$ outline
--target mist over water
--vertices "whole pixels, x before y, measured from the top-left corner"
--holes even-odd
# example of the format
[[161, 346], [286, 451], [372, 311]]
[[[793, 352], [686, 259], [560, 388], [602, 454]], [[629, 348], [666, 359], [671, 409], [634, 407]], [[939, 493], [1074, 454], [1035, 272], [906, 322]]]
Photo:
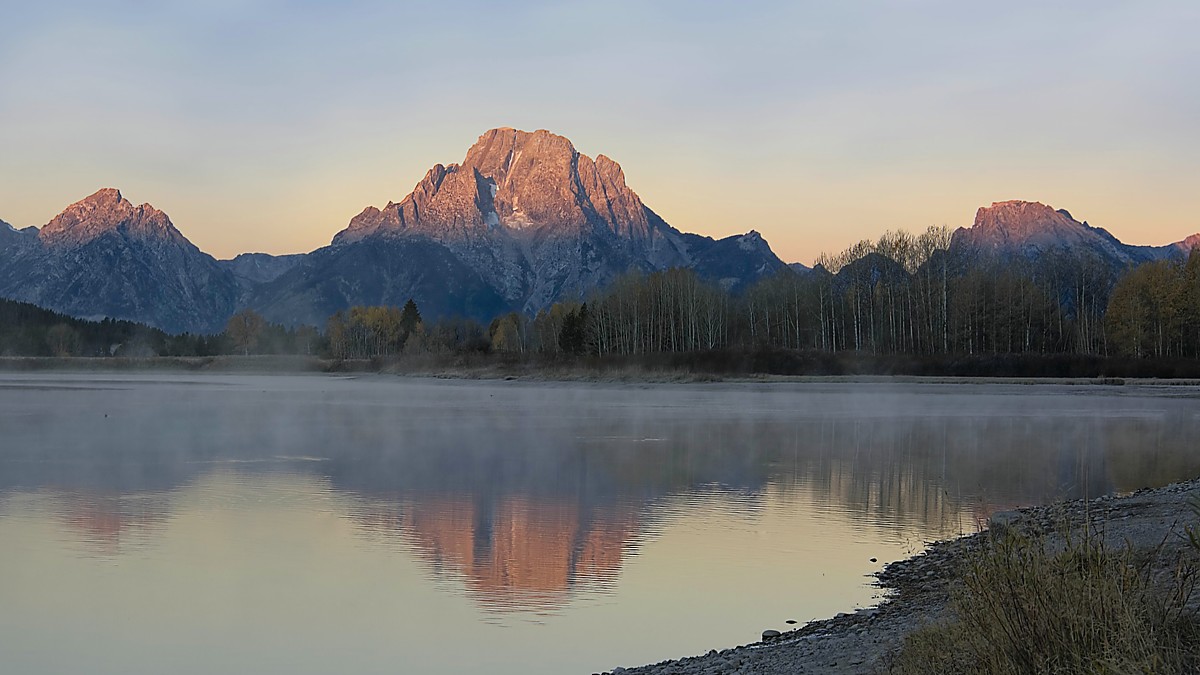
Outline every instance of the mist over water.
[[5, 374], [0, 379], [0, 666], [4, 672], [465, 672], [590, 672], [752, 642], [763, 629], [823, 617], [878, 601], [867, 576], [884, 562], [916, 553], [929, 541], [976, 530], [994, 510], [1159, 485], [1200, 474], [1193, 441], [1200, 429], [1200, 400], [1193, 388], [989, 385], [827, 384], [610, 385], [440, 381], [384, 377]]

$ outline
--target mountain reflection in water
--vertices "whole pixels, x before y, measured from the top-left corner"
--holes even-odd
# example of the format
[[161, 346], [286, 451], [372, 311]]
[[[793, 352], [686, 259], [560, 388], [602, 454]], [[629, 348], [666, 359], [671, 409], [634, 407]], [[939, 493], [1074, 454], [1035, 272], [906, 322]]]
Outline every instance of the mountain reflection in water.
[[[411, 559], [440, 593], [468, 598], [481, 612], [480, 621], [511, 625], [503, 616], [570, 622], [574, 605], [620, 599], [627, 568], [644, 558], [629, 584], [645, 596], [669, 574], [693, 575], [706, 594], [737, 593], [743, 557], [810, 570], [802, 597], [841, 592], [843, 603], [795, 608], [801, 619], [851, 608], [867, 599], [865, 551], [915, 552], [927, 540], [975, 531], [994, 510], [1163, 484], [1200, 473], [1191, 441], [1200, 429], [1194, 400], [1167, 391], [1086, 387], [927, 385], [755, 385], [651, 386], [444, 382], [390, 378], [207, 376], [184, 378], [5, 375], [0, 395], [0, 421], [6, 441], [0, 452], [0, 532], [20, 543], [23, 526], [50, 516], [74, 557], [118, 560], [136, 555], [152, 558], [173, 529], [192, 522], [216, 565], [241, 565], [243, 552], [196, 513], [226, 514], [232, 527], [307, 513], [347, 524], [361, 543]], [[830, 590], [816, 587], [848, 559], [855, 561], [853, 588]], [[0, 574], [26, 563], [12, 549], [0, 556]], [[707, 576], [728, 568], [733, 578]]]

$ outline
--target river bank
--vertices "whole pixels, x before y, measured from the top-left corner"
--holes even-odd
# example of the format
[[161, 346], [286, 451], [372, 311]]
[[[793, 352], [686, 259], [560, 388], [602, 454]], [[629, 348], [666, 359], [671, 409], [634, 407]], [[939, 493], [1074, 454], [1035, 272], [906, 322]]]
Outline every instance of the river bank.
[[1141, 552], [1163, 547], [1155, 560], [1164, 567], [1154, 572], [1169, 574], [1168, 563], [1187, 553], [1188, 543], [1182, 535], [1184, 527], [1198, 521], [1188, 505], [1189, 499], [1200, 498], [1200, 479], [1141, 491], [1125, 496], [1111, 496], [1027, 508], [993, 515], [990, 530], [933, 544], [921, 555], [888, 564], [877, 575], [878, 585], [891, 594], [881, 605], [809, 624], [753, 644], [635, 668], [616, 668], [609, 675], [703, 675], [750, 673], [758, 675], [823, 673], [834, 675], [885, 673], [906, 637], [920, 627], [952, 618], [951, 589], [959, 583], [964, 566], [994, 533], [1006, 530], [1046, 539], [1052, 546], [1063, 539], [1063, 533], [1097, 532], [1109, 547], [1118, 548], [1127, 543]]
[[1200, 382], [1200, 362], [1193, 359], [1138, 359], [1068, 355], [954, 355], [942, 356], [876, 355], [854, 352], [772, 351], [728, 351], [597, 356], [501, 353], [471, 351], [393, 355], [366, 359], [336, 359], [316, 354], [100, 357], [0, 356], [0, 371], [37, 371], [170, 370], [232, 372], [306, 372], [373, 373], [466, 379], [511, 379], [624, 382], [689, 382], [761, 380], [804, 381], [806, 377], [829, 381], [982, 381], [1122, 384], [1126, 381]]
[[324, 373], [377, 375], [466, 380], [516, 380], [536, 382], [628, 383], [761, 383], [948, 384], [1097, 385], [1109, 386], [1136, 385], [1200, 386], [1200, 379], [1190, 378], [1040, 377], [994, 376], [877, 375], [865, 374], [824, 375], [789, 375], [762, 373], [718, 373], [683, 369], [652, 369], [630, 364], [613, 367], [599, 367], [590, 363], [428, 359], [378, 360], [341, 360], [299, 355], [227, 355], [199, 357], [0, 357], [0, 372], [56, 372], [63, 373], [142, 372], [178, 372], [268, 374]]

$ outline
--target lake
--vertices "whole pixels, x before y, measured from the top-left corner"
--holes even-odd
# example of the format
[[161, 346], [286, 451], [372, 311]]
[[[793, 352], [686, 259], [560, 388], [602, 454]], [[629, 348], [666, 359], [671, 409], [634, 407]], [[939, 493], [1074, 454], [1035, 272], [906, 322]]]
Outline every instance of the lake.
[[655, 385], [450, 381], [380, 376], [0, 373], [0, 671], [12, 674], [62, 672], [114, 673], [588, 673], [755, 642], [760, 633], [879, 602], [869, 575], [887, 562], [920, 552], [929, 541], [977, 531], [995, 510], [1160, 485], [1200, 475], [1200, 393], [1193, 387], [822, 383]]

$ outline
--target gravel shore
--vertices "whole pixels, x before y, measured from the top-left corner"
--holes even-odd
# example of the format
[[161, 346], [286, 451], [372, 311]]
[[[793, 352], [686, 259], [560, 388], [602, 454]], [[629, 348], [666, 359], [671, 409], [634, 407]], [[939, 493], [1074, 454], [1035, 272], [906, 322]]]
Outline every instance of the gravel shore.
[[[890, 598], [879, 606], [811, 623], [758, 643], [635, 668], [616, 668], [610, 675], [708, 675], [741, 673], [763, 675], [887, 673], [888, 657], [899, 648], [905, 636], [918, 627], [950, 616], [950, 590], [970, 552], [984, 544], [989, 531], [933, 544], [921, 555], [889, 564], [877, 574], [879, 585], [890, 592]], [[1008, 529], [1045, 536], [1051, 541], [1065, 531], [1082, 532], [1085, 524], [1104, 537], [1112, 547], [1128, 543], [1141, 550], [1164, 546], [1164, 560], [1187, 545], [1181, 535], [1184, 526], [1197, 522], [1186, 501], [1193, 496], [1200, 497], [1200, 479], [1159, 488], [1142, 490], [1127, 496], [1112, 496], [1054, 504], [993, 515], [991, 530]]]

